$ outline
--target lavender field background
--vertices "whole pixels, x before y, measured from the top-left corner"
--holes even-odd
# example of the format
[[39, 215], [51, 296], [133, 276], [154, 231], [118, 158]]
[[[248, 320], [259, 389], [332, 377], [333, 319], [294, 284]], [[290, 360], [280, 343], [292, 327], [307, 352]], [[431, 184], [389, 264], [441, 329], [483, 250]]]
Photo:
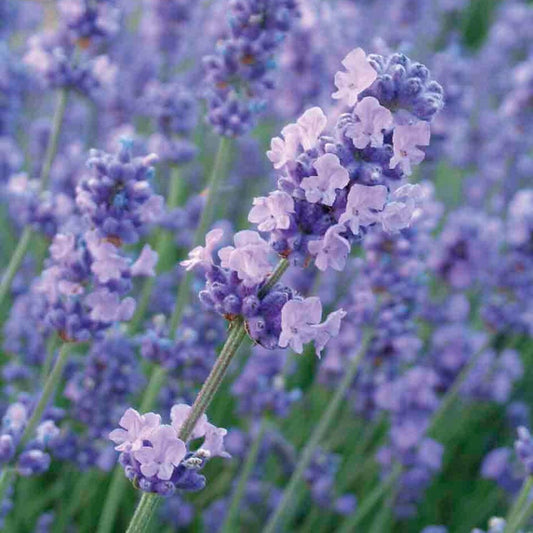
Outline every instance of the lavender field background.
[[533, 438], [530, 433], [533, 397], [533, 2], [513, 0], [0, 0], [0, 530], [12, 533], [111, 532], [526, 533], [533, 531]]

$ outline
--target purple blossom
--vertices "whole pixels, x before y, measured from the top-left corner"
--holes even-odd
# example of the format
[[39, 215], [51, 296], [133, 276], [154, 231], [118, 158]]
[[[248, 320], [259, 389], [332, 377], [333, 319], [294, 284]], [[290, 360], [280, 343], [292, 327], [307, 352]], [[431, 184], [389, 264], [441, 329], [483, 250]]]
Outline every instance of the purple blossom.
[[345, 187], [349, 181], [349, 175], [347, 170], [341, 165], [338, 157], [333, 154], [323, 154], [312, 164], [318, 174], [314, 176], [305, 177], [300, 184], [305, 193], [306, 199], [313, 204], [319, 202], [328, 206], [332, 206], [335, 200], [336, 194], [336, 190]]
[[282, 191], [274, 191], [267, 197], [262, 197], [254, 198], [253, 202], [253, 206], [248, 216], [249, 221], [258, 225], [259, 231], [271, 231], [274, 229], [288, 229], [290, 225], [290, 213], [294, 213], [294, 201], [290, 195]]
[[518, 438], [515, 442], [515, 451], [519, 459], [524, 466], [527, 475], [529, 476], [533, 475], [533, 440], [529, 431], [526, 427], [521, 426], [517, 430], [518, 434]]
[[172, 476], [175, 467], [177, 467], [186, 455], [186, 448], [185, 443], [178, 438], [176, 432], [172, 426], [166, 425], [161, 425], [156, 428], [144, 439], [150, 446], [144, 445], [133, 452], [133, 456], [140, 464], [141, 473], [147, 477], [156, 477], [161, 480], [168, 481]]
[[111, 323], [117, 321], [127, 321], [131, 319], [134, 313], [136, 304], [134, 299], [130, 297], [121, 300], [118, 294], [104, 287], [98, 289], [90, 294], [85, 298], [85, 302], [91, 310], [90, 315], [91, 319], [107, 323]]
[[300, 128], [295, 124], [289, 124], [282, 129], [281, 133], [283, 137], [274, 137], [271, 141], [271, 149], [266, 154], [269, 160], [272, 162], [275, 169], [280, 169], [290, 161], [292, 161], [296, 158], [300, 144]]
[[382, 211], [387, 197], [387, 188], [381, 185], [371, 186], [353, 184], [347, 198], [346, 210], [341, 216], [339, 220], [339, 224], [346, 224], [350, 229], [354, 235], [358, 235], [360, 231], [360, 226], [368, 226], [378, 220], [378, 211]]
[[208, 232], [206, 235], [206, 247], [198, 246], [189, 252], [189, 259], [185, 260], [180, 263], [186, 270], [190, 270], [198, 266], [202, 266], [206, 268], [213, 264], [213, 259], [212, 255], [214, 250], [223, 237], [223, 230], [218, 228]]
[[389, 130], [393, 124], [393, 117], [391, 112], [386, 108], [380, 105], [378, 100], [373, 97], [364, 97], [356, 106], [354, 110], [354, 114], [359, 120], [346, 129], [346, 135], [351, 138], [355, 147], [359, 149], [362, 149], [369, 145], [373, 147], [379, 147], [383, 145], [383, 141], [384, 131]]
[[411, 164], [418, 164], [425, 158], [425, 153], [417, 147], [428, 145], [430, 140], [430, 127], [427, 122], [421, 121], [414, 124], [398, 125], [394, 128], [393, 137], [393, 144], [394, 154], [390, 162], [390, 168], [393, 169], [399, 165], [403, 171], [409, 176], [412, 172]]
[[324, 236], [323, 239], [310, 241], [308, 245], [309, 252], [315, 256], [315, 265], [319, 270], [324, 271], [329, 267], [338, 271], [342, 271], [345, 266], [347, 257], [350, 251], [350, 242], [340, 234], [345, 231], [345, 227], [341, 224], [329, 227]]
[[221, 266], [235, 271], [245, 286], [252, 286], [261, 283], [272, 269], [272, 267], [269, 261], [270, 249], [267, 242], [263, 240], [257, 232], [248, 230], [244, 230], [235, 234], [234, 239], [235, 247], [229, 246], [222, 248], [218, 254], [221, 260]]
[[321, 108], [317, 107], [313, 107], [304, 112], [297, 121], [300, 142], [304, 150], [311, 150], [315, 147], [320, 136], [327, 124], [327, 118]]
[[155, 272], [155, 267], [157, 263], [158, 259], [158, 253], [151, 248], [149, 244], [144, 245], [140, 254], [136, 261], [132, 264], [131, 269], [131, 275], [133, 276], [154, 277], [156, 273]]
[[297, 353], [302, 353], [303, 349], [303, 345], [311, 341], [315, 341], [316, 352], [319, 357], [322, 350], [329, 339], [339, 333], [340, 321], [346, 313], [341, 309], [329, 315], [325, 322], [320, 323], [322, 315], [322, 305], [318, 297], [310, 297], [302, 300], [292, 299], [284, 305], [281, 312], [282, 327], [279, 342], [279, 347], [285, 347], [289, 346]]
[[[171, 416], [172, 426], [178, 435], [190, 412], [191, 408], [188, 404], [176, 404], [171, 409]], [[193, 439], [205, 436], [209, 425], [207, 417], [204, 413], [197, 422], [191, 434], [190, 438]]]
[[109, 438], [118, 445], [114, 447], [118, 451], [135, 451], [139, 449], [143, 446], [143, 441], [151, 434], [153, 430], [160, 426], [161, 420], [161, 416], [153, 413], [148, 413], [144, 415], [140, 415], [135, 409], [128, 408], [118, 423], [122, 428], [111, 431]]
[[209, 457], [215, 457], [217, 456], [225, 458], [231, 457], [229, 453], [224, 448], [224, 438], [227, 434], [227, 430], [224, 428], [219, 428], [211, 424], [207, 424], [204, 441], [201, 446], [201, 449], [209, 452]]
[[359, 94], [369, 87], [377, 77], [377, 73], [372, 67], [368, 61], [365, 52], [360, 48], [356, 48], [347, 54], [342, 63], [347, 72], [337, 72], [335, 75], [335, 84], [338, 90], [332, 94], [333, 98], [342, 100], [345, 105], [352, 107], [357, 101]]

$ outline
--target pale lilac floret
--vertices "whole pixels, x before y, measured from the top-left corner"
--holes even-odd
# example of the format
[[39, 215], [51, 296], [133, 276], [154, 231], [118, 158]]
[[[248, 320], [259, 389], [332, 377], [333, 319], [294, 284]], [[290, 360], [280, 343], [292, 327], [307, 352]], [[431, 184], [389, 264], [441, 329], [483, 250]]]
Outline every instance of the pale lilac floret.
[[5, 430], [7, 429], [16, 434], [21, 432], [25, 428], [28, 418], [28, 411], [25, 405], [19, 402], [17, 402], [10, 405], [7, 409], [2, 421]]
[[393, 156], [390, 161], [390, 168], [396, 168], [399, 164], [403, 172], [408, 176], [412, 173], [412, 164], [418, 164], [423, 161], [425, 154], [418, 146], [428, 146], [430, 139], [430, 127], [428, 122], [420, 121], [414, 124], [402, 125], [396, 125], [393, 134]]
[[267, 197], [262, 197], [254, 198], [253, 202], [253, 206], [248, 216], [248, 220], [253, 223], [258, 224], [259, 231], [271, 231], [275, 229], [288, 229], [290, 225], [290, 213], [294, 213], [294, 202], [292, 197], [288, 194], [282, 191], [274, 191]]
[[250, 230], [244, 230], [235, 234], [234, 239], [235, 247], [231, 246], [225, 247], [220, 250], [218, 254], [221, 260], [221, 266], [235, 271], [245, 286], [253, 286], [258, 284], [264, 280], [272, 268], [268, 259], [270, 251], [268, 243], [262, 239], [258, 233]]
[[59, 234], [58, 232], [55, 236], [52, 243], [49, 248], [51, 257], [58, 262], [68, 261], [71, 256], [75, 253], [75, 238], [73, 234]]
[[288, 301], [283, 307], [281, 313], [281, 332], [278, 343], [280, 347], [285, 347], [289, 346], [297, 353], [302, 353], [304, 344], [314, 340], [317, 353], [319, 356], [328, 339], [337, 335], [340, 325], [340, 321], [345, 314], [343, 310], [339, 310], [328, 317], [324, 323], [320, 324], [320, 320], [322, 315], [322, 305], [319, 297], [312, 297], [301, 300], [294, 299]]
[[319, 323], [322, 312], [322, 305], [319, 297], [310, 297], [303, 300], [298, 300], [294, 299], [287, 302], [283, 307], [281, 312], [282, 324], [282, 330], [279, 339], [279, 346], [283, 348], [289, 346], [297, 353], [302, 353], [303, 349], [303, 345], [309, 342], [313, 339], [313, 332], [311, 325]]
[[356, 48], [347, 54], [342, 63], [347, 72], [337, 72], [335, 75], [335, 84], [338, 90], [332, 94], [332, 98], [341, 100], [348, 106], [354, 106], [357, 101], [358, 95], [372, 84], [377, 77], [377, 73], [368, 62], [365, 52], [360, 48]]
[[98, 236], [96, 231], [89, 231], [85, 236], [85, 240], [89, 251], [93, 257], [93, 261], [91, 265], [91, 270], [102, 284], [112, 280], [117, 280], [121, 278], [123, 273], [128, 270], [129, 266], [125, 258], [118, 253], [118, 249], [111, 243], [102, 239]]
[[321, 108], [317, 107], [313, 107], [305, 111], [297, 121], [297, 124], [299, 128], [301, 144], [304, 150], [309, 150], [315, 147], [319, 137], [326, 126], [327, 122], [327, 118]]
[[155, 267], [157, 263], [158, 259], [158, 253], [152, 249], [150, 245], [146, 244], [143, 248], [137, 260], [131, 267], [131, 276], [138, 276], [151, 277], [155, 276]]
[[533, 189], [524, 189], [517, 192], [509, 204], [509, 214], [507, 224], [507, 237], [510, 243], [517, 246], [525, 245], [529, 242], [531, 233], [533, 226]]
[[314, 342], [317, 355], [320, 357], [322, 351], [331, 337], [336, 337], [339, 333], [342, 319], [346, 316], [346, 312], [342, 309], [337, 310], [337, 311], [330, 313], [325, 321], [321, 324], [314, 326], [315, 335]]
[[405, 184], [392, 193], [392, 197], [396, 201], [389, 202], [379, 216], [380, 221], [384, 230], [390, 233], [393, 233], [405, 228], [409, 227], [418, 208], [419, 202], [424, 198], [424, 189], [418, 185], [409, 184]]
[[338, 224], [328, 229], [322, 239], [308, 242], [308, 249], [311, 254], [315, 256], [315, 264], [319, 270], [324, 271], [329, 267], [340, 272], [344, 269], [346, 263], [346, 259], [350, 251], [350, 245], [347, 239], [346, 239], [339, 234], [345, 230], [345, 226]]
[[[141, 220], [144, 224], [148, 224], [158, 222], [158, 221], [164, 212], [165, 199], [160, 195], [153, 195], [140, 205], [139, 210], [139, 215]], [[138, 187], [144, 187], [148, 188], [148, 184], [139, 184]]]
[[208, 423], [205, 435], [205, 439], [200, 449], [206, 450], [211, 458], [217, 456], [225, 458], [231, 457], [229, 453], [224, 448], [224, 438], [228, 431], [224, 428], [220, 428]]
[[351, 138], [354, 145], [357, 149], [362, 149], [369, 145], [373, 147], [379, 147], [383, 145], [383, 140], [384, 132], [392, 127], [393, 121], [392, 113], [386, 108], [380, 105], [378, 100], [373, 97], [364, 97], [357, 105], [354, 110], [354, 114], [359, 121], [346, 128], [346, 135]]
[[110, 432], [109, 437], [116, 445], [115, 448], [118, 451], [124, 451], [128, 452], [137, 450], [141, 448], [143, 444], [143, 440], [147, 438], [156, 428], [160, 426], [161, 420], [160, 415], [151, 412], [141, 416], [135, 409], [128, 408], [119, 421], [120, 428]]
[[49, 303], [56, 303], [60, 294], [59, 282], [62, 274], [60, 266], [54, 265], [43, 270], [39, 278], [35, 284], [36, 291], [44, 295]]
[[318, 175], [304, 178], [301, 183], [302, 190], [304, 188], [306, 199], [312, 203], [321, 203], [325, 205], [332, 206], [335, 200], [336, 194], [336, 190], [345, 187], [349, 181], [349, 173], [340, 163], [339, 159], [335, 154], [328, 153], [321, 156], [315, 161], [313, 165]]
[[187, 450], [184, 442], [178, 438], [176, 432], [172, 426], [166, 425], [161, 425], [153, 430], [145, 440], [148, 440], [151, 446], [144, 446], [133, 453], [134, 457], [140, 464], [140, 469], [142, 474], [147, 477], [151, 477], [156, 476], [158, 479], [166, 481], [171, 478], [175, 467], [177, 467], [186, 455]]
[[[191, 410], [190, 406], [186, 404], [176, 404], [171, 409], [171, 423], [178, 436]], [[199, 438], [205, 436], [209, 425], [207, 417], [204, 412], [196, 423], [194, 428], [189, 438], [192, 439]]]
[[353, 184], [348, 195], [347, 200], [346, 210], [340, 217], [339, 222], [348, 226], [354, 235], [359, 235], [360, 227], [370, 225], [378, 220], [378, 212], [383, 209], [387, 196], [387, 189], [384, 185], [369, 186], [358, 184]]
[[222, 229], [217, 228], [210, 231], [206, 234], [206, 247], [198, 246], [189, 252], [189, 259], [180, 262], [180, 264], [186, 268], [186, 270], [191, 270], [197, 266], [210, 267], [213, 263], [212, 253], [221, 240], [224, 233]]
[[40, 423], [35, 432], [36, 434], [36, 440], [43, 445], [47, 446], [49, 442], [59, 436], [60, 430], [52, 420], [47, 420], [41, 423]]
[[282, 137], [274, 137], [271, 141], [271, 149], [266, 154], [269, 160], [272, 162], [275, 169], [279, 169], [281, 168], [290, 161], [292, 161], [296, 158], [300, 144], [300, 127], [296, 124], [289, 124], [281, 130]]
[[91, 309], [90, 316], [92, 320], [104, 322], [126, 321], [131, 319], [135, 310], [135, 299], [128, 297], [121, 301], [119, 296], [116, 292], [112, 292], [108, 289], [104, 287], [98, 289], [90, 294], [85, 298], [85, 302]]

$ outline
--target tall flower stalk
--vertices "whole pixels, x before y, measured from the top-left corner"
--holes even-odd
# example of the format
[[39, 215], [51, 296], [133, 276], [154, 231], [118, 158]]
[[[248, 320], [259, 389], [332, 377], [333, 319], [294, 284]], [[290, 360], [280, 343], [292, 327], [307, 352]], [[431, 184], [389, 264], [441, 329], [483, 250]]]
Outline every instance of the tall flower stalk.
[[[224, 179], [224, 175], [231, 149], [231, 140], [221, 136], [208, 183], [206, 202], [194, 238], [195, 245], [201, 243], [207, 229], [213, 220], [218, 192]], [[114, 471], [108, 489], [108, 493], [98, 526], [98, 533], [109, 533], [112, 529], [119, 506], [127, 486], [127, 482], [123, 476], [122, 470], [118, 465]], [[187, 304], [190, 292], [190, 287], [193, 277], [190, 272], [186, 272], [179, 283], [174, 308], [170, 322], [169, 331], [171, 340], [175, 338], [177, 330]], [[142, 412], [150, 410], [154, 404], [161, 389], [166, 381], [167, 373], [163, 366], [157, 365], [152, 368], [146, 389], [140, 403]], [[152, 284], [145, 286], [145, 296], [142, 300], [145, 304], [134, 318], [134, 326], [129, 326], [137, 328], [141, 321], [147, 306]], [[176, 190], [175, 185], [170, 189], [169, 194]], [[162, 256], [166, 250], [161, 250]], [[142, 509], [146, 512], [144, 505]]]

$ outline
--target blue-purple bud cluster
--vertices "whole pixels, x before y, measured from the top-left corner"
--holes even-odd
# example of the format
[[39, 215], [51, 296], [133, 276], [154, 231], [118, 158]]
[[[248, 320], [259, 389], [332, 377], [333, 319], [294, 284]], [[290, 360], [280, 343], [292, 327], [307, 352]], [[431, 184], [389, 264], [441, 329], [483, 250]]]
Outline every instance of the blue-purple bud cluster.
[[254, 117], [266, 106], [265, 93], [274, 86], [272, 72], [275, 67], [274, 57], [284, 38], [298, 15], [297, 2], [293, 0], [230, 0], [229, 5], [229, 34], [218, 43], [217, 54], [205, 57], [204, 62], [206, 71], [208, 115], [208, 120], [218, 134], [234, 138], [245, 133], [254, 125]]

